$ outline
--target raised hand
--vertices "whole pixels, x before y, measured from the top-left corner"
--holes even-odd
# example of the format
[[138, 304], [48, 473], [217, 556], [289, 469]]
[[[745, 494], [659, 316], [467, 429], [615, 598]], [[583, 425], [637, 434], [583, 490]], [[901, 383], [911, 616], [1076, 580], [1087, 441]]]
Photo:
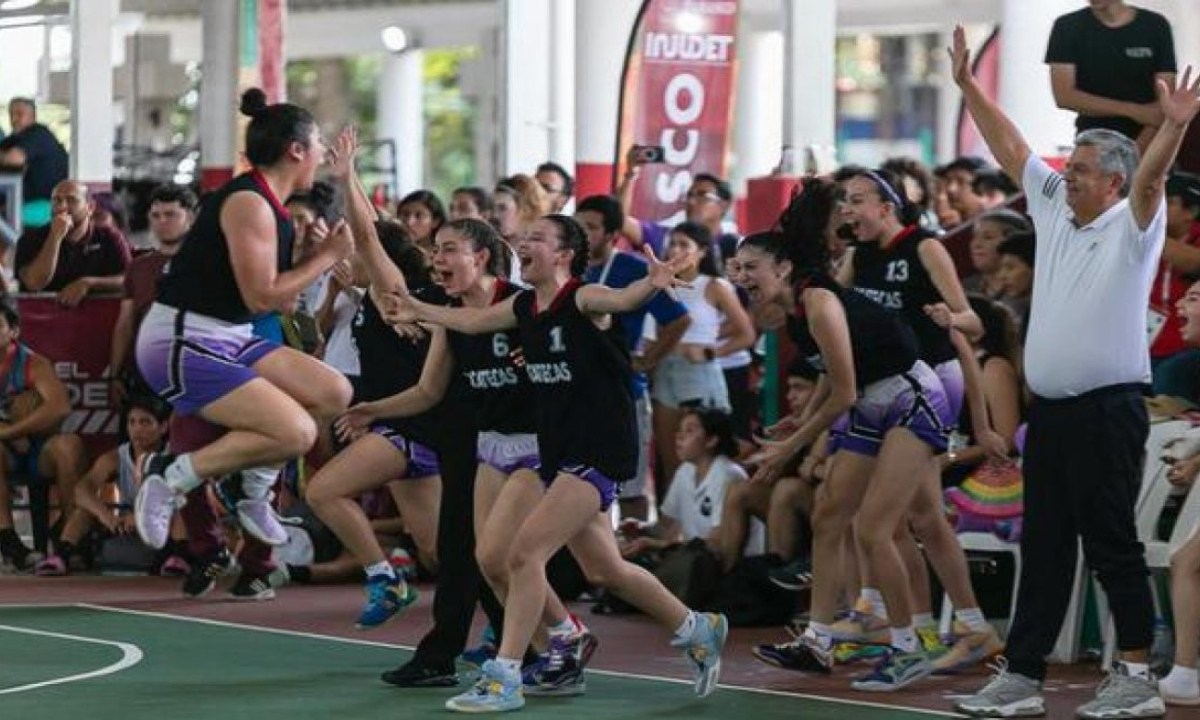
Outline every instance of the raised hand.
[[960, 86], [972, 79], [970, 64], [970, 52], [967, 47], [964, 28], [960, 25], [956, 25], [953, 34], [953, 46], [947, 49], [951, 59], [952, 79]]
[[348, 124], [338, 135], [333, 144], [328, 150], [329, 175], [338, 180], [346, 180], [354, 170], [354, 159], [359, 146], [356, 127]]
[[355, 246], [354, 239], [349, 226], [344, 220], [339, 220], [331, 230], [322, 245], [330, 250], [338, 260], [344, 260], [354, 253]]
[[1181, 79], [1173, 87], [1161, 78], [1156, 82], [1159, 105], [1165, 121], [1185, 125], [1191, 121], [1200, 109], [1200, 72], [1193, 81], [1193, 68], [1189, 65], [1185, 69]]
[[660, 261], [649, 244], [644, 244], [642, 250], [648, 262], [648, 276], [651, 283], [655, 288], [664, 289], [677, 286], [685, 286], [688, 284], [676, 277], [687, 261], [682, 257]]

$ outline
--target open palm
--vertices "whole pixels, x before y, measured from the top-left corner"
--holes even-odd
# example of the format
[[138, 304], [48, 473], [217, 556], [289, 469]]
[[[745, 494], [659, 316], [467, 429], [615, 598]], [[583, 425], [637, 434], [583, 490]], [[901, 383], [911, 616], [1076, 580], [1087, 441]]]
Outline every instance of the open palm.
[[343, 128], [328, 151], [329, 167], [329, 174], [336, 179], [345, 179], [353, 169], [354, 159], [358, 149], [358, 140], [356, 127], [352, 125]]
[[1187, 124], [1195, 117], [1200, 107], [1200, 73], [1192, 80], [1193, 68], [1188, 66], [1177, 84], [1173, 87], [1161, 78], [1157, 83], [1157, 88], [1159, 103], [1166, 121], [1182, 124]]
[[648, 244], [643, 246], [643, 252], [648, 263], [648, 276], [655, 288], [664, 289], [685, 284], [675, 276], [683, 269], [685, 262], [683, 258], [668, 259], [664, 261], [658, 259], [652, 248]]

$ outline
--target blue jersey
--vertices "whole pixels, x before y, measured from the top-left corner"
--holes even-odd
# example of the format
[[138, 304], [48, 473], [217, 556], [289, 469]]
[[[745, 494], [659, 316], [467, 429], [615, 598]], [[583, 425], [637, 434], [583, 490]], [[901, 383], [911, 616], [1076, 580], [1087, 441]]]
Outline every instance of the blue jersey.
[[[645, 318], [648, 313], [653, 316], [657, 324], [662, 327], [687, 314], [686, 307], [666, 293], [658, 292], [647, 303], [632, 311], [616, 314], [613, 318], [626, 345], [626, 349], [631, 353], [636, 349], [642, 334]], [[626, 287], [647, 275], [648, 269], [646, 261], [633, 254], [614, 251], [604, 264], [590, 266], [585, 275], [585, 281], [617, 289]], [[639, 398], [645, 393], [648, 381], [644, 373], [634, 373], [631, 383], [634, 396]]]

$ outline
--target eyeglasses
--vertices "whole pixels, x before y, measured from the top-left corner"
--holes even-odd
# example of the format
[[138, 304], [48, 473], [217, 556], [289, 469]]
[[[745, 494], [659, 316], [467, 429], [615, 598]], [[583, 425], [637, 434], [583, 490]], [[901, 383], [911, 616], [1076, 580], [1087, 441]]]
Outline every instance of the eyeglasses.
[[548, 185], [547, 184], [539, 183], [542, 188], [546, 193], [551, 194], [563, 194], [563, 188], [559, 188]]
[[720, 195], [713, 191], [689, 191], [686, 195], [686, 199], [707, 200], [717, 202], [722, 199]]

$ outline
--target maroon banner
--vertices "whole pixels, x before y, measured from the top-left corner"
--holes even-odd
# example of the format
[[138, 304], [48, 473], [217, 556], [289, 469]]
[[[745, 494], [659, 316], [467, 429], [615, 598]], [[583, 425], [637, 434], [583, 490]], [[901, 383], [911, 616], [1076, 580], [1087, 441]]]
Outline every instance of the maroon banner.
[[[972, 71], [984, 95], [995, 102], [999, 98], [1000, 37], [1000, 29], [998, 25], [973, 56]], [[960, 102], [955, 156], [976, 156], [991, 160], [993, 157], [974, 122], [966, 111], [965, 104]]]
[[694, 174], [705, 172], [725, 178], [735, 86], [736, 35], [739, 5], [738, 0], [645, 0], [631, 36], [623, 77], [615, 164], [619, 178], [625, 169], [625, 153], [632, 144], [663, 147], [663, 162], [646, 165], [635, 189], [630, 214], [652, 221], [669, 218], [681, 209]]
[[116, 445], [120, 414], [110, 407], [109, 396], [108, 364], [112, 333], [120, 308], [120, 298], [89, 298], [73, 309], [60, 306], [52, 295], [17, 296], [18, 309], [21, 320], [20, 339], [33, 350], [49, 359], [53, 364], [56, 373], [67, 387], [72, 409], [62, 427], [62, 431], [78, 433], [82, 436], [92, 458]]

